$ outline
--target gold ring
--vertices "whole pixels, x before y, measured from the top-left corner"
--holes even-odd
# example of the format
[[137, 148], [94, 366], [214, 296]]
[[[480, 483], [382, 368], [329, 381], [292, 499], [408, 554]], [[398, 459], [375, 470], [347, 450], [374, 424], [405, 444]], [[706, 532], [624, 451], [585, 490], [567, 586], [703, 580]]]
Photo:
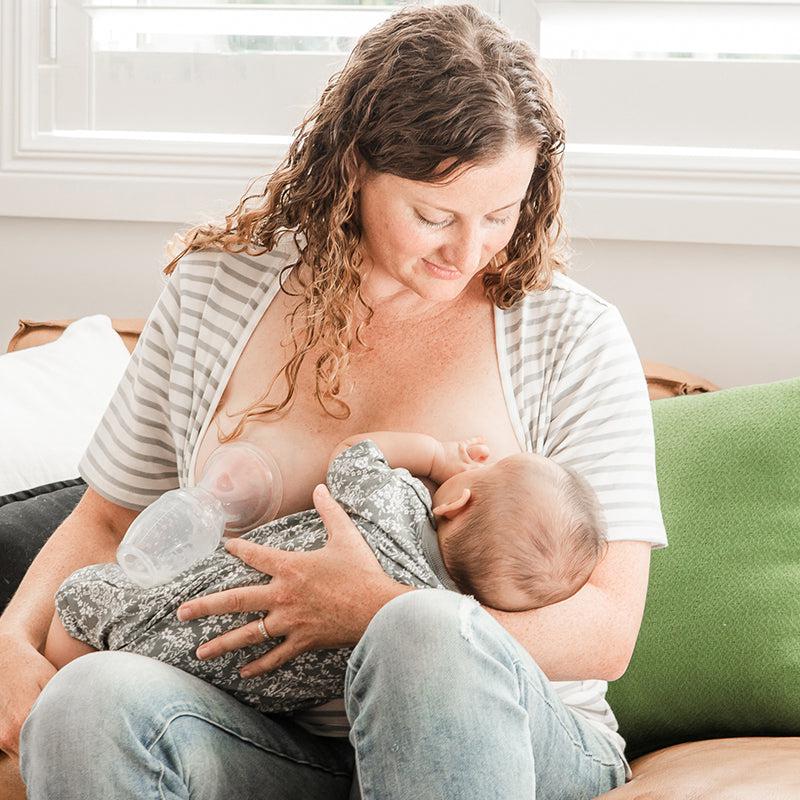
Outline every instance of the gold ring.
[[260, 619], [257, 626], [265, 641], [270, 638], [270, 637], [266, 629], [264, 622], [266, 615]]

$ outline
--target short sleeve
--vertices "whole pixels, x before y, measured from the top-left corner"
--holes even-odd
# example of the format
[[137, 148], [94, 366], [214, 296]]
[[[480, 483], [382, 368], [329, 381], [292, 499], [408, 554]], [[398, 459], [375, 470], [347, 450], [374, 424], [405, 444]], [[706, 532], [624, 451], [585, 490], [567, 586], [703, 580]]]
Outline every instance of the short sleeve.
[[630, 334], [618, 309], [612, 305], [605, 308], [583, 333], [564, 360], [552, 397], [550, 422], [544, 444], [544, 455], [563, 465], [572, 467], [586, 479], [594, 489], [605, 515], [608, 541], [625, 540], [649, 541], [655, 549], [667, 547], [667, 539], [662, 517], [656, 473], [653, 419], [644, 370]]
[[90, 487], [107, 499], [129, 509], [142, 510], [164, 493], [179, 486], [176, 438], [170, 415], [170, 379], [177, 340], [180, 315], [179, 266], [170, 276], [145, 324], [122, 378], [78, 466], [79, 473]]
[[405, 468], [391, 468], [379, 447], [372, 441], [367, 439], [359, 442], [338, 454], [331, 462], [327, 476], [327, 484], [332, 496], [350, 514], [354, 514], [377, 525], [384, 530], [398, 532], [418, 529], [426, 517], [431, 503], [430, 494], [425, 485]]

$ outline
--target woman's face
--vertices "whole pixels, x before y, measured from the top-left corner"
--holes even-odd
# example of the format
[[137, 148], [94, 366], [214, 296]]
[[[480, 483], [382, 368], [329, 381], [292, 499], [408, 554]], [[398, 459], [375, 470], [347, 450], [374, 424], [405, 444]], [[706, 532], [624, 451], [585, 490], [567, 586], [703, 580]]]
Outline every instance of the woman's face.
[[[431, 304], [454, 299], [509, 241], [515, 229], [535, 164], [536, 152], [533, 147], [520, 147], [512, 150], [491, 165], [476, 165], [462, 172], [445, 187], [406, 179], [386, 173], [374, 173], [362, 166], [360, 190], [360, 208], [363, 233], [362, 245], [365, 262], [366, 288], [369, 296], [377, 301], [405, 296], [406, 301], [413, 300], [409, 292]], [[453, 159], [441, 163], [444, 169]]]

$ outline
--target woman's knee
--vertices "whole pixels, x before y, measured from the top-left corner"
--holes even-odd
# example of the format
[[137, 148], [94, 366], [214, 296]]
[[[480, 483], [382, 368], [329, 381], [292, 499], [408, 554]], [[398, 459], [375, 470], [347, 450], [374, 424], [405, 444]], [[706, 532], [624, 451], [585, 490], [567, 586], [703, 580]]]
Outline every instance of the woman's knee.
[[106, 746], [119, 739], [119, 746], [125, 746], [124, 737], [151, 734], [158, 729], [157, 716], [173, 694], [169, 671], [173, 669], [157, 661], [134, 654], [116, 651], [92, 652], [74, 660], [57, 672], [44, 688], [31, 710], [21, 732], [21, 750], [37, 750], [61, 735], [74, 741], [77, 736], [88, 744], [95, 738], [101, 738]]
[[[168, 676], [172, 668], [157, 661], [135, 654], [118, 651], [97, 651], [77, 658], [58, 671], [46, 686], [39, 699], [39, 704], [57, 708], [65, 704], [92, 714], [101, 710], [107, 714], [111, 706], [119, 713], [122, 705], [129, 707], [132, 702], [149, 701], [159, 684], [168, 683]], [[152, 706], [158, 706], [158, 697], [153, 699]]]
[[[249, 787], [237, 797], [272, 796], [269, 787], [311, 781], [316, 791], [302, 794], [310, 798], [340, 796], [349, 783], [353, 765], [346, 752], [320, 745], [315, 750], [312, 735], [286, 729], [280, 720], [263, 715], [209, 683], [155, 659], [115, 650], [87, 654], [66, 665], [45, 687], [23, 727], [20, 740], [22, 773], [32, 798], [57, 797], [222, 796], [229, 790], [233, 773]], [[211, 786], [205, 794], [190, 792], [190, 785], [197, 782]], [[55, 793], [57, 781], [67, 782], [74, 790]], [[291, 796], [301, 796], [300, 785], [288, 791]], [[274, 770], [279, 777], [271, 778], [268, 770]], [[326, 792], [335, 783], [337, 791]]]
[[479, 674], [483, 668], [480, 662], [487, 656], [504, 664], [508, 672], [513, 672], [518, 646], [498, 622], [485, 611], [473, 597], [439, 589], [424, 589], [405, 593], [393, 599], [377, 612], [350, 657], [347, 672], [351, 682], [355, 673], [367, 664], [369, 668], [390, 671], [397, 679], [414, 682], [418, 679], [429, 681], [432, 674], [453, 676], [457, 670], [466, 679], [470, 673]]
[[433, 589], [422, 589], [404, 593], [394, 598], [382, 607], [372, 619], [355, 650], [365, 650], [375, 646], [385, 653], [395, 648], [407, 651], [411, 648], [430, 653], [429, 645], [440, 642], [450, 634], [460, 629], [460, 617], [469, 612], [469, 606], [476, 603], [472, 598], [449, 591]]

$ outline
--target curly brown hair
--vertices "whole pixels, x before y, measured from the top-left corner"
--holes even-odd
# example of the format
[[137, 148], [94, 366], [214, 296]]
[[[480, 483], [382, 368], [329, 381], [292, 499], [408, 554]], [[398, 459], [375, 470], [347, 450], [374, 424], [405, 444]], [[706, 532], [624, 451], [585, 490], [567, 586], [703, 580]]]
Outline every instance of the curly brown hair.
[[[508, 309], [529, 292], [550, 287], [553, 270], [566, 271], [566, 245], [560, 213], [564, 124], [554, 108], [552, 87], [531, 47], [477, 7], [465, 3], [434, 6], [405, 5], [358, 39], [343, 69], [332, 76], [318, 100], [297, 127], [285, 158], [269, 177], [262, 194], [248, 195], [254, 180], [224, 223], [198, 225], [177, 236], [183, 248], [163, 270], [170, 275], [183, 255], [203, 248], [259, 256], [273, 249], [282, 236], [291, 233], [301, 258], [285, 267], [280, 276], [302, 263], [312, 273], [308, 280], [299, 277], [301, 299], [287, 317], [295, 351], [278, 375], [285, 372], [289, 389], [284, 401], [270, 405], [265, 402], [273, 385], [245, 411], [236, 428], [220, 441], [236, 438], [250, 418], [279, 412], [291, 402], [303, 358], [316, 347], [321, 354], [316, 361], [316, 398], [327, 413], [336, 418], [348, 419], [351, 409], [338, 397], [354, 339], [363, 345], [362, 333], [374, 313], [361, 294], [358, 171], [362, 161], [368, 169], [441, 186], [474, 164], [489, 164], [515, 146], [535, 146], [537, 159], [514, 232], [506, 247], [491, 259], [482, 277], [485, 294], [497, 307]], [[326, 400], [338, 403], [345, 411], [338, 415], [326, 408]], [[354, 319], [364, 318], [353, 331]], [[303, 324], [294, 328], [299, 313]]]

